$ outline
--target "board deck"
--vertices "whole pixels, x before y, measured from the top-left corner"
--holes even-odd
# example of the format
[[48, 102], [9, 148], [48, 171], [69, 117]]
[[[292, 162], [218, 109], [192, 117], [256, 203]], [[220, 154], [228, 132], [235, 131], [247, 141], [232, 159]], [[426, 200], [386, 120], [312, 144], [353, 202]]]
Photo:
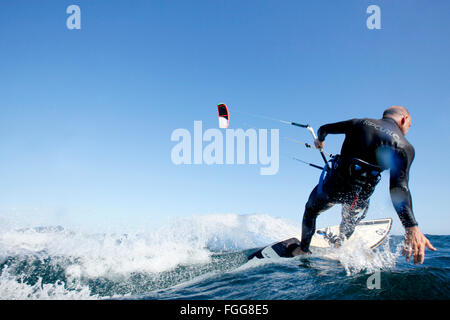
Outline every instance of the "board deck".
[[[374, 249], [380, 245], [386, 238], [389, 233], [392, 223], [392, 218], [386, 218], [384, 219], [379, 219], [363, 221], [357, 225], [354, 232], [347, 241], [360, 241], [367, 249]], [[254, 258], [262, 259], [267, 258], [285, 258], [292, 257], [287, 247], [292, 244], [300, 244], [300, 240], [296, 236], [283, 241], [274, 243], [258, 250], [249, 255], [248, 259], [250, 260]], [[310, 248], [312, 252], [316, 248], [331, 248], [333, 245], [333, 239], [339, 235], [339, 225], [318, 229], [312, 238]]]

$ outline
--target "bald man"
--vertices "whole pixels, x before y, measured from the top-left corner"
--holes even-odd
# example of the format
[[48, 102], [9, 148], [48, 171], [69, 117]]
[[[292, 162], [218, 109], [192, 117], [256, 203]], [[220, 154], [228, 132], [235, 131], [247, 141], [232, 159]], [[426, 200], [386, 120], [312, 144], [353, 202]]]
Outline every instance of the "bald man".
[[420, 231], [412, 209], [412, 201], [408, 183], [410, 166], [413, 161], [415, 152], [413, 146], [404, 138], [411, 124], [411, 116], [406, 108], [399, 106], [392, 106], [384, 111], [382, 119], [354, 119], [325, 125], [319, 128], [315, 147], [321, 150], [324, 146], [324, 140], [328, 134], [346, 134], [340, 154], [334, 158], [330, 169], [313, 190], [306, 205], [302, 223], [302, 238], [300, 246], [291, 246], [292, 256], [308, 253], [311, 239], [315, 231], [316, 220], [319, 214], [337, 204], [342, 204], [342, 222], [340, 226], [340, 235], [331, 240], [339, 246], [343, 239], [350, 237], [357, 223], [364, 217], [369, 205], [369, 200], [384, 170], [390, 170], [390, 195], [395, 209], [405, 230], [405, 240], [404, 253], [408, 262], [413, 254], [414, 264], [423, 263], [425, 254], [425, 247], [431, 250], [436, 250], [429, 241]]

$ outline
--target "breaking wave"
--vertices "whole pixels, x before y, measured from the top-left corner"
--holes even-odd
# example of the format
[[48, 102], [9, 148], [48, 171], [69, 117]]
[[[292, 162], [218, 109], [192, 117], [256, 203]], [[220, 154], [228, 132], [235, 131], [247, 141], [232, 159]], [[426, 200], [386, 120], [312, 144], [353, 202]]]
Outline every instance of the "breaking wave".
[[[168, 287], [190, 280], [208, 272], [229, 270], [245, 262], [242, 250], [262, 246], [281, 238], [295, 234], [296, 228], [286, 221], [265, 215], [247, 215], [224, 214], [220, 215], [197, 216], [177, 219], [167, 226], [149, 232], [130, 234], [90, 234], [68, 230], [60, 226], [17, 229], [5, 231], [0, 234], [0, 299], [63, 299], [110, 298], [142, 294], [150, 291]], [[237, 252], [234, 256], [220, 254]]]
[[[416, 279], [429, 279], [422, 284], [425, 289], [432, 284], [434, 292], [444, 297], [449, 295], [443, 288], [448, 288], [448, 250], [430, 254], [427, 260], [442, 266], [428, 272], [400, 261], [401, 238], [394, 236], [374, 251], [367, 250], [357, 242], [344, 243], [341, 248], [315, 252], [312, 256], [264, 261], [247, 261], [247, 255], [255, 249], [283, 239], [298, 235], [299, 224], [266, 215], [215, 214], [179, 218], [160, 228], [137, 233], [91, 233], [71, 230], [60, 226], [25, 228], [10, 228], [0, 232], [0, 299], [190, 299], [324, 299], [383, 298], [381, 292], [393, 297], [400, 297], [399, 292], [382, 291], [367, 291], [366, 277], [380, 270], [383, 279], [398, 286], [400, 277], [422, 274]], [[439, 236], [434, 242], [446, 244], [448, 236]]]

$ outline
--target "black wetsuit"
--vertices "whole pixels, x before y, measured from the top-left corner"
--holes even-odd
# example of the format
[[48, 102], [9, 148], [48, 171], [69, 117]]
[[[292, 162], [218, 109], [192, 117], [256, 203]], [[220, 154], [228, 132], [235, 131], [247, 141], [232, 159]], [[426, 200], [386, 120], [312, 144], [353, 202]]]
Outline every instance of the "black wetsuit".
[[[348, 238], [354, 230], [354, 226], [349, 226], [349, 230], [345, 230], [345, 225], [349, 220], [355, 222], [354, 217], [368, 206], [370, 198], [380, 177], [376, 169], [380, 172], [384, 170], [390, 169], [390, 193], [393, 204], [404, 227], [411, 227], [417, 225], [412, 209], [412, 201], [408, 185], [409, 175], [409, 170], [415, 154], [413, 146], [407, 141], [396, 122], [390, 118], [381, 119], [356, 119], [325, 125], [318, 129], [318, 139], [323, 142], [328, 134], [345, 134], [345, 139], [342, 147], [340, 156], [335, 159], [331, 169], [324, 178], [313, 190], [305, 207], [302, 226], [302, 233], [301, 250], [308, 252], [311, 239], [315, 231], [316, 218], [320, 213], [338, 203], [343, 204], [343, 222], [340, 229]], [[356, 165], [354, 159], [358, 159], [363, 161]], [[369, 164], [367, 168], [362, 168], [365, 162]], [[356, 169], [366, 173], [359, 175]]]

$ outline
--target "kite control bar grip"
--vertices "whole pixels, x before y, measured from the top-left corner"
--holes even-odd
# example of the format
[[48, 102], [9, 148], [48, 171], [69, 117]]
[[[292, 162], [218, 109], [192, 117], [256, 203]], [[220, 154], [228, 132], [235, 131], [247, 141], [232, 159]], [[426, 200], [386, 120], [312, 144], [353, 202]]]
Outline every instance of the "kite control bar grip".
[[[297, 123], [293, 122], [291, 122], [292, 125], [300, 127], [305, 128], [310, 132], [314, 139], [315, 140], [317, 140], [317, 136], [314, 130], [311, 126]], [[320, 149], [320, 152], [322, 157], [324, 161], [326, 166], [327, 166], [327, 169], [330, 169], [328, 163], [328, 161], [323, 151], [323, 149]]]
[[310, 125], [298, 124], [300, 123], [291, 122], [291, 126], [292, 125], [304, 128], [308, 128], [309, 126]]
[[313, 129], [313, 128], [308, 125], [306, 128], [312, 135], [315, 141], [316, 139], [317, 141], [317, 137]]
[[315, 141], [317, 138], [317, 137], [313, 128], [307, 124], [306, 125], [304, 124], [300, 124], [295, 122], [291, 122], [291, 125], [297, 126], [302, 128], [306, 128], [312, 135]]
[[[331, 169], [330, 168], [328, 164], [328, 161], [324, 153], [322, 148], [321, 147], [320, 152], [322, 157], [324, 161], [327, 168], [327, 169]], [[313, 128], [308, 125], [307, 128], [308, 132], [309, 130], [315, 140], [317, 140], [318, 139], [315, 133]]]

